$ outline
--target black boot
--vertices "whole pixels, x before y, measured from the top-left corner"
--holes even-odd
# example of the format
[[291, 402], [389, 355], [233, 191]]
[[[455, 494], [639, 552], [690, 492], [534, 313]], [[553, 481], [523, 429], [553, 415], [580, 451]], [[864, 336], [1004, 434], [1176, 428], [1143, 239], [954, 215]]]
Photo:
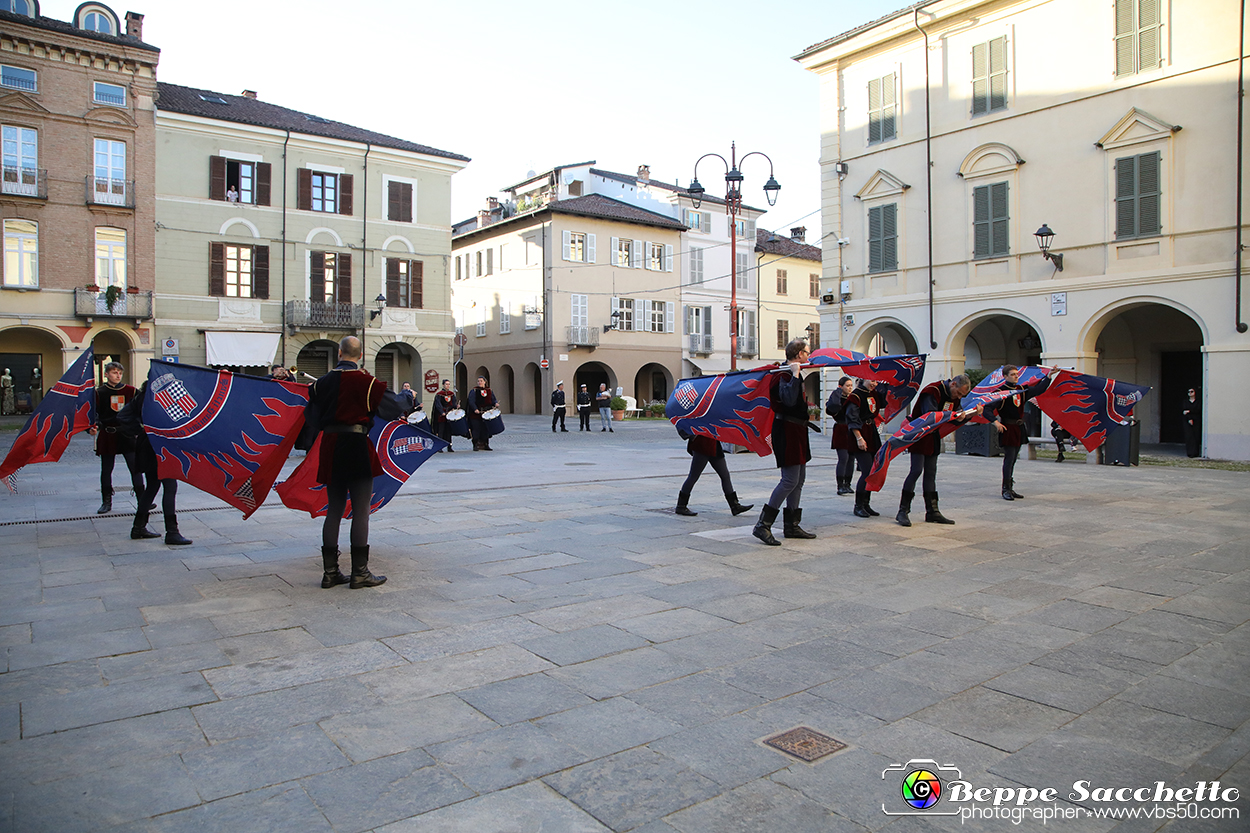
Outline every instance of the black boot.
[[112, 510], [112, 498], [113, 494], [111, 491], [103, 494], [102, 503], [96, 513], [101, 515], [110, 513]]
[[850, 478], [838, 478], [837, 495], [841, 496], [855, 493], [851, 486]]
[[853, 512], [854, 515], [861, 518], [870, 518], [872, 516], [866, 507], [868, 496], [867, 490], [860, 486], [854, 490], [855, 498], [855, 506]]
[[762, 509], [760, 517], [753, 530], [753, 535], [767, 545], [772, 546], [779, 546], [780, 542], [776, 540], [771, 531], [771, 526], [775, 521], [779, 512], [778, 509], [765, 504]]
[[339, 562], [340, 552], [338, 546], [322, 546], [323, 570], [323, 578], [321, 582], [321, 588], [326, 589], [349, 582], [349, 578], [339, 570]]
[[1065, 458], [1064, 453], [1061, 449], [1057, 455], [1055, 462], [1059, 463], [1063, 462]]
[[1010, 501], [1014, 501], [1014, 496], [1011, 490], [1010, 485], [1011, 481], [1004, 477], [1002, 483], [1001, 495], [1004, 500]]
[[698, 513], [688, 509], [688, 503], [690, 496], [690, 492], [679, 492], [675, 514], [686, 516], [697, 516]]
[[726, 500], [734, 516], [747, 512], [753, 508], [753, 504], [740, 505], [736, 492], [725, 493]]
[[172, 520], [166, 519], [166, 532], [164, 541], [166, 545], [180, 546], [183, 545], [191, 545], [193, 541], [182, 536], [177, 525], [176, 519]]
[[936, 492], [925, 493], [924, 498], [926, 509], [926, 513], [925, 522], [953, 525], [955, 522], [943, 516], [940, 511], [939, 504], [938, 493]]
[[145, 524], [141, 526], [137, 525], [132, 528], [130, 535], [131, 539], [152, 539], [162, 537], [158, 534], [147, 529]]
[[816, 538], [817, 536], [802, 529], [799, 524], [801, 520], [802, 509], [792, 509], [783, 509], [783, 535], [787, 538], [812, 539]]
[[1009, 479], [1007, 482], [1007, 492], [1016, 500], [1022, 499], [1025, 497], [1014, 490], [1014, 480]]
[[369, 545], [351, 547], [352, 572], [349, 585], [350, 589], [355, 589], [378, 586], [386, 582], [387, 577], [372, 574], [368, 569]]
[[869, 516], [874, 517], [878, 516], [881, 514], [872, 508], [870, 504], [872, 492], [865, 489], [864, 494], [863, 506]]
[[910, 491], [902, 491], [899, 509], [896, 519], [899, 525], [910, 528], [911, 524], [909, 514], [915, 493]]

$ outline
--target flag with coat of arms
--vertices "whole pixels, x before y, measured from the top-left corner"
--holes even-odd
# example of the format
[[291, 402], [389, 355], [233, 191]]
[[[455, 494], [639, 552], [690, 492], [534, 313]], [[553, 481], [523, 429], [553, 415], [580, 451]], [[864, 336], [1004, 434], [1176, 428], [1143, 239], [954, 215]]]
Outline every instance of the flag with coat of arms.
[[94, 351], [89, 346], [48, 392], [28, 419], [0, 467], [0, 476], [12, 492], [16, 493], [16, 474], [23, 466], [41, 462], [54, 462], [60, 459], [73, 435], [87, 430], [96, 420], [95, 383], [93, 373]]

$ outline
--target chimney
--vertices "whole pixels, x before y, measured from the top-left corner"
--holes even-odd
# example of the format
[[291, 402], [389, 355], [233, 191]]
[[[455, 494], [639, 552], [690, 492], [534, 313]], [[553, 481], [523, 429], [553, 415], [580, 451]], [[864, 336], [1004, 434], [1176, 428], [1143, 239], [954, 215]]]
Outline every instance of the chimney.
[[649, 165], [640, 165], [637, 170], [637, 178], [645, 182], [649, 182], [650, 176], [650, 169]]
[[126, 36], [138, 40], [142, 41], [142, 27], [144, 16], [145, 15], [129, 11], [125, 13], [126, 32]]
[[241, 92], [242, 97], [253, 100], [257, 100], [257, 92], [253, 90], [246, 89]]
[[791, 229], [790, 236], [792, 240], [801, 243], [805, 242], [806, 227], [796, 227]]
[[483, 228], [490, 224], [491, 221], [490, 212], [484, 209], [477, 212], [477, 216], [478, 228]]
[[487, 199], [488, 212], [493, 213], [499, 210], [499, 202], [498, 198], [492, 196]]

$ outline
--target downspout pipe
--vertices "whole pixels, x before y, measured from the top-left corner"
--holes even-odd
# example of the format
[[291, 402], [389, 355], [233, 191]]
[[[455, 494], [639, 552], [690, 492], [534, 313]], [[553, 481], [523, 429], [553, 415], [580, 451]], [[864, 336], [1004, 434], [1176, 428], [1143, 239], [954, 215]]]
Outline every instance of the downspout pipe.
[[1242, 318], [1242, 264], [1245, 247], [1243, 243], [1243, 171], [1244, 149], [1243, 134], [1245, 94], [1244, 73], [1246, 1], [1242, 0], [1240, 10], [1238, 63], [1239, 67], [1236, 142], [1236, 216], [1235, 223], [1236, 231], [1235, 264], [1236, 301], [1235, 306], [1236, 331], [1244, 335], [1250, 327]]
[[283, 182], [282, 193], [281, 256], [281, 291], [282, 307], [281, 348], [282, 362], [285, 367], [288, 362], [286, 341], [289, 322], [287, 318], [287, 292], [286, 288], [287, 266], [286, 252], [287, 236], [288, 192], [287, 175], [288, 155], [287, 151], [291, 133], [288, 128], [284, 142], [282, 153], [282, 178]]
[[[368, 244], [367, 239], [368, 189], [368, 159], [372, 144], [366, 141], [366, 149], [363, 160], [362, 215], [362, 236], [360, 278], [362, 297], [362, 310], [367, 309], [369, 305], [367, 295]], [[363, 320], [362, 312], [362, 329], [361, 333], [362, 351], [362, 362], [365, 356], [364, 347], [365, 336], [368, 326]], [[393, 387], [393, 376], [391, 380], [383, 380]], [[381, 294], [385, 295], [385, 285]]]
[[930, 349], [936, 349], [938, 345], [935, 338], [934, 315], [933, 225], [932, 180], [932, 140], [931, 125], [929, 37], [919, 23], [919, 14], [924, 5], [914, 8], [914, 26], [922, 35], [924, 39], [925, 85], [925, 117], [926, 173], [927, 267], [929, 335]]

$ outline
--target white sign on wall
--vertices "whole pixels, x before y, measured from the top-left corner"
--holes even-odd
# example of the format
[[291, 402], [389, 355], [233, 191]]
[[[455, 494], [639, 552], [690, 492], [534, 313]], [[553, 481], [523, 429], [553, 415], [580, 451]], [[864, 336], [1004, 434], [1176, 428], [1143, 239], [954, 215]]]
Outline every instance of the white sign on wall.
[[179, 355], [179, 340], [175, 338], [168, 338], [162, 341], [162, 356], [175, 356]]
[[1051, 312], [1052, 316], [1066, 316], [1066, 311], [1067, 299], [1066, 292], [1051, 293]]

